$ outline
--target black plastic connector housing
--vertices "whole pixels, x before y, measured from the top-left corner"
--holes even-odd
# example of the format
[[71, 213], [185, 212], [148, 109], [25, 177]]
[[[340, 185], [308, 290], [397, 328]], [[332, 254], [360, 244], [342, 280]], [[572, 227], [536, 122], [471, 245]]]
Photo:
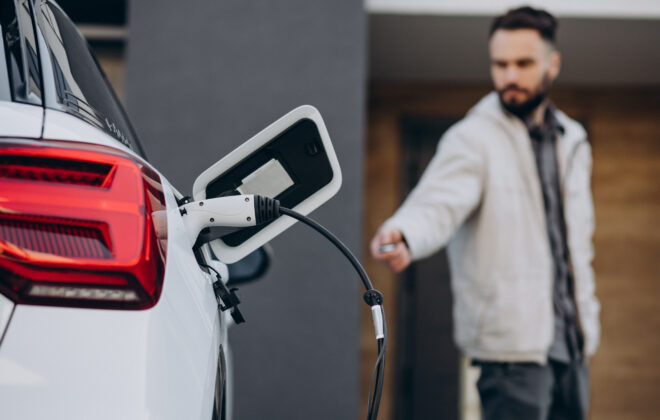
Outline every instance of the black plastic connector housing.
[[257, 225], [270, 222], [280, 216], [280, 202], [274, 199], [257, 195], [254, 195], [255, 204], [255, 216]]

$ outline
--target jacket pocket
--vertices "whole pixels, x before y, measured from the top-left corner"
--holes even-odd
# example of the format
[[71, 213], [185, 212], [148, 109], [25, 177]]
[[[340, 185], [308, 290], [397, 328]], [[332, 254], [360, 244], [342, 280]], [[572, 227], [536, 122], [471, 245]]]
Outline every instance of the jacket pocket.
[[552, 302], [549, 285], [543, 274], [531, 272], [525, 275], [516, 273], [510, 276], [498, 276], [493, 278], [495, 293], [487, 303], [480, 317], [476, 331], [476, 346], [484, 352], [501, 353], [513, 353], [545, 351], [549, 347], [552, 336]]
[[486, 313], [492, 305], [493, 297], [492, 293], [484, 295], [483, 293], [475, 293], [475, 288], [461, 283], [461, 279], [455, 279], [455, 283], [460, 290], [456, 290], [454, 294], [454, 308], [453, 312], [455, 328], [454, 334], [457, 345], [463, 348], [473, 348], [477, 343]]

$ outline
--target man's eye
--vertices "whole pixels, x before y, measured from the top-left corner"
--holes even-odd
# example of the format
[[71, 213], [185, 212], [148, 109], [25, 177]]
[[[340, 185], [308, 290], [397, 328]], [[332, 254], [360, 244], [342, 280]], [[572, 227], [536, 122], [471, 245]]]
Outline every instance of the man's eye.
[[533, 60], [519, 60], [521, 61], [517, 61], [516, 63], [518, 67], [523, 68], [531, 66], [533, 64]]

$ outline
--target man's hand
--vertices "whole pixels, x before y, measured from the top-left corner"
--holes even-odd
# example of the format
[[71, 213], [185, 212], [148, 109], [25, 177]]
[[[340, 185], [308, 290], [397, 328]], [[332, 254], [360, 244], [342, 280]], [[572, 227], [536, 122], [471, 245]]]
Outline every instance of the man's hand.
[[[403, 236], [401, 232], [395, 228], [383, 227], [377, 233], [372, 240], [370, 246], [372, 256], [376, 259], [383, 262], [393, 271], [397, 273], [401, 272], [410, 264], [411, 260], [410, 252], [403, 240]], [[394, 244], [394, 249], [381, 252], [380, 247], [389, 244]]]

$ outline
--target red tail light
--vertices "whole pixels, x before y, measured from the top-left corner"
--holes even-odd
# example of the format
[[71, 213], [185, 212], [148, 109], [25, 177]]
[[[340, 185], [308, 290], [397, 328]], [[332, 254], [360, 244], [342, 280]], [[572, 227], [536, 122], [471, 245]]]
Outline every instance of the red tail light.
[[18, 303], [109, 308], [142, 309], [154, 306], [160, 295], [164, 273], [166, 232], [156, 231], [153, 215], [165, 211], [165, 202], [159, 177], [153, 170], [131, 157], [104, 147], [60, 142], [42, 146], [28, 146], [8, 145], [0, 148], [0, 291]]

